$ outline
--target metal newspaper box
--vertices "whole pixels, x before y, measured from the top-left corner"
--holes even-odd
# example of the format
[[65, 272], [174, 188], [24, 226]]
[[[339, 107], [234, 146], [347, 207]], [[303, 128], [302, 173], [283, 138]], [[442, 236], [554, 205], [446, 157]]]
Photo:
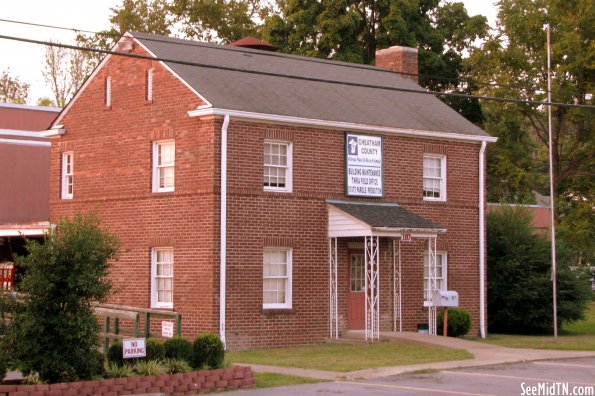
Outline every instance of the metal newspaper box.
[[458, 292], [454, 291], [446, 291], [438, 290], [433, 292], [432, 299], [432, 305], [439, 307], [458, 307], [459, 303]]

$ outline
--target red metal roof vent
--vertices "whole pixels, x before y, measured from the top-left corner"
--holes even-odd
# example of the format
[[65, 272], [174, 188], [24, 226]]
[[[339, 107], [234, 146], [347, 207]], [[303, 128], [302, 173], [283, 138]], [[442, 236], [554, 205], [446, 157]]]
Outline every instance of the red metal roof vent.
[[268, 51], [275, 52], [279, 49], [277, 47], [271, 44], [250, 36], [241, 39], [233, 42], [228, 45], [234, 46], [262, 50]]

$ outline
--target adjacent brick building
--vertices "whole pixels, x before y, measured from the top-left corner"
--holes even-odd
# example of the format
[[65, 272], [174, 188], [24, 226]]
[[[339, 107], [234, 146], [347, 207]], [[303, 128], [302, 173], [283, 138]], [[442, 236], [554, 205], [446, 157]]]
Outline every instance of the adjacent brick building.
[[[483, 263], [483, 160], [486, 143], [495, 140], [431, 95], [409, 91], [420, 89], [410, 71], [418, 69], [409, 49], [397, 47], [382, 51], [387, 66], [405, 63], [403, 76], [394, 70], [280, 54], [243, 47], [208, 44], [132, 32], [121, 39], [114, 50], [139, 57], [110, 55], [101, 63], [53, 125], [50, 195], [50, 221], [89, 211], [98, 211], [104, 226], [119, 236], [125, 251], [110, 273], [116, 288], [111, 303], [174, 310], [183, 314], [182, 333], [189, 337], [203, 331], [218, 331], [231, 350], [318, 342], [350, 329], [366, 329], [366, 337], [377, 338], [379, 331], [413, 331], [432, 322], [434, 309], [423, 289], [447, 289], [459, 292], [460, 304], [473, 314], [473, 333], [485, 333], [485, 300], [480, 297]], [[391, 53], [401, 60], [390, 62]]]
[[7, 103], [0, 103], [0, 168], [2, 172], [0, 179], [0, 291], [14, 288], [15, 274], [21, 271], [15, 271], [14, 256], [26, 254], [25, 243], [27, 238], [40, 240], [49, 227], [49, 206], [48, 202], [50, 169], [50, 140], [42, 135], [42, 131], [46, 130], [57, 116], [60, 110], [56, 108]]

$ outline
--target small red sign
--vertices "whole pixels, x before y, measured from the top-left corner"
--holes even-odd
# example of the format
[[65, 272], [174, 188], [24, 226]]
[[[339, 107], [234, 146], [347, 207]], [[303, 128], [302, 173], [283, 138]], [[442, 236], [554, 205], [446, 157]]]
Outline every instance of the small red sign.
[[401, 239], [401, 241], [408, 242], [412, 241], [411, 240], [411, 234], [402, 234]]

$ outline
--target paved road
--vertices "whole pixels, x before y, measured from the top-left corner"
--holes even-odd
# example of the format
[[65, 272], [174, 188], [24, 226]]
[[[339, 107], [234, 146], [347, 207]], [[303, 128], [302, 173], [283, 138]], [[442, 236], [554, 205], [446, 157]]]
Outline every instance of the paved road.
[[[471, 368], [453, 369], [428, 373], [404, 374], [365, 380], [339, 380], [334, 382], [278, 388], [232, 392], [231, 395], [243, 396], [258, 395], [281, 395], [285, 396], [302, 395], [355, 395], [359, 396], [394, 395], [418, 396], [423, 395], [538, 395], [595, 395], [595, 358], [580, 358], [522, 363], [504, 364]], [[533, 388], [538, 386], [543, 383], [546, 389]], [[566, 384], [568, 388], [568, 393], [564, 393]]]

